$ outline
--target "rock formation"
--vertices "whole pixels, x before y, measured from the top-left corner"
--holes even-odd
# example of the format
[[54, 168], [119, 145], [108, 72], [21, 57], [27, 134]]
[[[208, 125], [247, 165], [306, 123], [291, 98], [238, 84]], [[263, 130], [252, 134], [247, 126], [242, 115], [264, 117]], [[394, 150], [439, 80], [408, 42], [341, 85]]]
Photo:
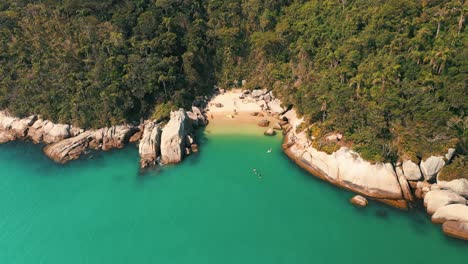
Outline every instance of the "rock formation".
[[438, 208], [432, 216], [432, 222], [437, 223], [443, 223], [446, 221], [451, 221], [468, 222], [468, 207], [465, 203], [465, 205], [459, 204], [450, 204], [445, 206]]
[[91, 143], [92, 148], [97, 149], [101, 149], [105, 151], [109, 150], [113, 148], [123, 148], [126, 143], [128, 143], [129, 139], [137, 130], [135, 127], [127, 125], [119, 125], [117, 126], [113, 126], [109, 128], [102, 128], [94, 131], [93, 135], [93, 139]]
[[331, 154], [319, 151], [312, 147], [304, 132], [297, 134], [292, 130], [286, 136], [284, 145], [286, 154], [292, 158], [302, 167], [314, 174], [328, 181], [340, 186], [373, 198], [392, 200], [403, 200], [403, 196], [400, 185], [397, 178], [392, 165], [388, 163], [384, 164], [382, 163], [372, 164], [364, 160], [356, 153], [344, 147]]
[[143, 135], [139, 145], [140, 164], [141, 168], [145, 168], [152, 165], [156, 165], [156, 161], [160, 154], [161, 134], [162, 130], [160, 125], [154, 122], [150, 122], [145, 125]]
[[59, 163], [65, 163], [71, 160], [77, 159], [84, 151], [88, 148], [89, 144], [93, 137], [93, 131], [86, 131], [75, 137], [69, 138], [46, 146], [43, 151], [50, 158], [55, 161]]
[[437, 180], [438, 185], [443, 188], [448, 189], [458, 194], [463, 196], [468, 197], [468, 179], [462, 178], [458, 179], [457, 179], [450, 181]]
[[402, 169], [404, 173], [404, 175], [407, 180], [416, 181], [420, 180], [422, 175], [421, 176], [421, 172], [419, 166], [410, 160], [405, 160], [402, 165]]
[[444, 166], [445, 162], [442, 156], [432, 156], [427, 159], [422, 161], [420, 165], [421, 170], [425, 180], [428, 181], [435, 179], [436, 176]]
[[187, 144], [187, 135], [190, 135], [192, 132], [192, 125], [187, 114], [182, 108], [177, 111], [173, 111], [170, 115], [170, 120], [163, 130], [161, 137], [161, 161], [166, 164], [169, 163], [177, 163], [181, 161], [186, 153], [186, 148], [191, 146]]
[[444, 222], [442, 227], [443, 231], [446, 235], [460, 239], [468, 240], [468, 222], [449, 221], [445, 221], [447, 222]]
[[466, 203], [466, 199], [457, 194], [447, 190], [431, 190], [425, 195], [424, 200], [424, 206], [426, 206], [428, 214], [432, 215], [433, 214], [441, 207], [451, 204], [461, 204], [465, 205]]
[[352, 204], [358, 207], [364, 207], [368, 205], [368, 202], [366, 198], [360, 195], [355, 195], [357, 196], [352, 197], [350, 201]]

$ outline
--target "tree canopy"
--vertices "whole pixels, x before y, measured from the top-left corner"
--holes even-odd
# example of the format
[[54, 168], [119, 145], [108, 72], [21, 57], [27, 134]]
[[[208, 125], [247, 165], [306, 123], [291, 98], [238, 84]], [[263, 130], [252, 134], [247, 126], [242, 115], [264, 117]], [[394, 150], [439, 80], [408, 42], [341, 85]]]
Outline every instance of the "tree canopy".
[[153, 114], [167, 113], [171, 107], [186, 106], [195, 96], [209, 94], [214, 83], [226, 87], [238, 86], [241, 80], [246, 79], [248, 88], [272, 88], [285, 104], [293, 104], [311, 126], [311, 133], [322, 135], [337, 130], [366, 158], [373, 160], [388, 160], [403, 156], [413, 159], [444, 151], [449, 146], [458, 145], [460, 153], [466, 153], [467, 125], [468, 37], [465, 24], [467, 5], [464, 0], [309, 0], [100, 0], [4, 0], [0, 5], [0, 106], [22, 116], [37, 113], [57, 122], [66, 122], [85, 127], [95, 127], [135, 121]]

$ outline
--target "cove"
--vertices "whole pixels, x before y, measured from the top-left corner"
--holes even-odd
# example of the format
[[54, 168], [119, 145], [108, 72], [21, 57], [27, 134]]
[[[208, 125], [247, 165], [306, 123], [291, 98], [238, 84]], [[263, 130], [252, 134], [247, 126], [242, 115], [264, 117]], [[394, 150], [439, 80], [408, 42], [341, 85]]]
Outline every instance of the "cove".
[[122, 150], [92, 153], [93, 159], [83, 158], [65, 165], [55, 164], [43, 155], [40, 146], [25, 142], [12, 142], [0, 146], [0, 263], [452, 263], [466, 263], [468, 256], [468, 243], [443, 236], [439, 226], [431, 224], [426, 214], [418, 210], [407, 213], [373, 202], [365, 209], [356, 209], [347, 201], [353, 195], [313, 177], [296, 166], [281, 151], [281, 136], [265, 137], [257, 127], [242, 128], [243, 133], [231, 132], [232, 128], [209, 128], [200, 133], [201, 152], [190, 156], [179, 165], [168, 166], [140, 173], [137, 147], [130, 145]]

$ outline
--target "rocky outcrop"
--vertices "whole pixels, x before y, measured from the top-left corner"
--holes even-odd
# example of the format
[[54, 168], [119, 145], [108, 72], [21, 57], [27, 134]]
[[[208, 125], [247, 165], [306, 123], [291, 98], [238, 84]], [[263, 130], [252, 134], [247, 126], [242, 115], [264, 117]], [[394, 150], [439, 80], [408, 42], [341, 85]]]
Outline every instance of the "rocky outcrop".
[[266, 89], [256, 89], [251, 91], [250, 96], [254, 98], [260, 98], [258, 97], [263, 96], [268, 93], [268, 90]]
[[444, 166], [445, 162], [442, 156], [432, 156], [427, 159], [422, 161], [420, 165], [421, 170], [425, 180], [428, 181], [434, 180], [436, 176], [441, 170]]
[[160, 125], [155, 122], [150, 122], [145, 125], [143, 135], [139, 145], [140, 164], [141, 168], [145, 168], [156, 164], [156, 161], [160, 154], [161, 134], [162, 130]]
[[437, 223], [443, 223], [447, 221], [451, 221], [468, 222], [468, 207], [467, 205], [457, 204], [451, 204], [438, 208], [432, 216], [432, 222]]
[[450, 162], [455, 155], [456, 151], [456, 149], [454, 148], [449, 148], [447, 151], [447, 152], [444, 156], [448, 164]]
[[29, 127], [38, 119], [35, 115], [28, 117], [22, 119], [10, 116], [6, 111], [0, 111], [0, 143], [3, 143], [17, 139], [21, 139], [26, 137]]
[[161, 160], [163, 164], [172, 163], [176, 163], [181, 162], [188, 150], [189, 144], [187, 144], [187, 136], [192, 133], [192, 125], [184, 109], [180, 109], [177, 111], [173, 111], [170, 115], [170, 120], [163, 130], [161, 137]]
[[350, 201], [352, 204], [358, 207], [364, 207], [368, 205], [368, 202], [366, 198], [360, 195], [355, 195], [357, 196], [352, 197]]
[[198, 107], [194, 106], [192, 106], [192, 110], [190, 111], [186, 111], [187, 115], [191, 121], [194, 128], [199, 128], [197, 127], [205, 126], [208, 124], [208, 120], [204, 112], [201, 111]]
[[457, 194], [447, 190], [431, 190], [425, 195], [424, 200], [424, 205], [427, 209], [428, 214], [433, 215], [436, 211], [436, 210], [444, 206], [451, 204], [461, 204], [465, 205], [466, 203], [466, 199]]
[[442, 228], [444, 233], [449, 236], [460, 239], [468, 240], [468, 222], [448, 221], [447, 221], [443, 223]]
[[398, 171], [399, 167], [396, 169], [397, 173], [397, 178], [401, 188], [404, 199], [410, 202], [413, 202], [413, 195], [411, 191], [411, 189], [406, 178], [400, 173], [398, 173]]
[[57, 162], [62, 164], [72, 160], [78, 159], [83, 152], [88, 148], [90, 142], [93, 138], [93, 131], [86, 131], [75, 137], [69, 138], [46, 146], [43, 151], [48, 157]]
[[107, 128], [102, 128], [94, 131], [92, 140], [90, 143], [91, 147], [95, 149], [101, 149], [105, 151], [115, 148], [123, 148], [133, 134], [139, 130], [135, 127], [127, 125], [117, 125], [119, 126], [114, 126]]
[[162, 152], [166, 163], [172, 163], [179, 162], [183, 156], [193, 152], [197, 152], [198, 148], [191, 133], [193, 128], [206, 125], [208, 121], [204, 112], [194, 105], [189, 113], [182, 109], [171, 114], [171, 119], [165, 129], [164, 143], [160, 144], [163, 137], [160, 126], [150, 122], [144, 130], [143, 126], [121, 125], [86, 131], [80, 128], [65, 124], [58, 124], [33, 116], [21, 119], [10, 115], [7, 111], [0, 111], [0, 143], [18, 139], [30, 138], [36, 143], [44, 143], [48, 144], [43, 150], [46, 155], [55, 161], [61, 163], [76, 159], [88, 149], [102, 150], [106, 151], [115, 148], [123, 148], [128, 142], [135, 142], [142, 138], [145, 130], [145, 134], [139, 147], [142, 167], [153, 165]]
[[420, 167], [416, 164], [410, 160], [404, 160], [402, 164], [402, 168], [404, 175], [406, 179], [412, 181], [416, 181], [420, 180], [422, 175], [421, 174]]
[[332, 183], [372, 198], [392, 200], [403, 200], [403, 195], [401, 189], [392, 165], [388, 163], [382, 163], [372, 164], [364, 160], [356, 153], [345, 147], [331, 154], [319, 151], [312, 147], [310, 142], [304, 133], [299, 133], [289, 132], [285, 138], [285, 144], [283, 144], [286, 154], [295, 160], [302, 167], [314, 174]]
[[[69, 124], [56, 124], [48, 120], [39, 119], [33, 123], [29, 128], [28, 132], [28, 136], [36, 143], [42, 142], [47, 143], [54, 143], [59, 141], [70, 137], [72, 128]], [[75, 134], [78, 133], [74, 129]]]
[[458, 194], [463, 196], [468, 197], [468, 179], [462, 178], [458, 179], [457, 179], [450, 181], [445, 181], [438, 179], [437, 182], [439, 186], [443, 188], [448, 189]]
[[96, 130], [92, 130], [86, 131], [74, 137], [72, 137], [47, 145], [44, 149], [44, 153], [50, 158], [59, 163], [65, 163], [69, 161], [77, 159], [79, 156], [89, 148], [106, 151], [115, 148], [122, 148], [128, 141], [131, 135], [136, 131], [135, 127], [124, 125], [120, 126], [115, 126], [108, 128], [104, 128]]

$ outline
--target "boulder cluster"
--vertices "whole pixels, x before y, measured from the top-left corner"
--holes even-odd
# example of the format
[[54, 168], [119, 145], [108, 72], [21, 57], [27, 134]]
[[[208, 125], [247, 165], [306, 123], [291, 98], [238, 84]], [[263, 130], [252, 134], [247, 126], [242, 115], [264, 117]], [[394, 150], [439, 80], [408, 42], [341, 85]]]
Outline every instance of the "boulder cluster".
[[36, 143], [47, 143], [43, 150], [48, 157], [59, 163], [64, 163], [77, 159], [89, 149], [106, 151], [115, 148], [122, 148], [128, 143], [140, 140], [139, 151], [141, 159], [140, 164], [143, 169], [154, 164], [158, 161], [163, 164], [180, 162], [187, 154], [198, 151], [198, 147], [195, 143], [193, 132], [195, 128], [206, 125], [208, 121], [203, 111], [193, 105], [191, 111], [179, 110], [171, 112], [170, 119], [167, 124], [149, 120], [138, 126], [130, 125], [121, 125], [97, 129], [86, 130], [65, 124], [56, 124], [48, 120], [43, 119], [35, 115], [21, 119], [11, 115], [6, 111], [0, 111], [0, 143], [20, 139], [25, 140], [29, 139]]
[[246, 90], [242, 91], [242, 94], [238, 97], [242, 100], [242, 104], [255, 102], [262, 110], [271, 115], [282, 115], [285, 111], [281, 104], [281, 101], [274, 96], [272, 91], [265, 89], [256, 89], [254, 90]]
[[312, 139], [307, 136], [305, 132], [297, 132], [292, 128], [285, 136], [283, 147], [287, 155], [303, 168], [315, 175], [329, 182], [359, 194], [351, 200], [355, 206], [366, 206], [365, 197], [383, 202], [399, 208], [406, 209], [420, 201], [424, 201], [424, 205], [433, 222], [441, 224], [444, 232], [448, 235], [468, 240], [468, 180], [463, 178], [450, 181], [442, 181], [439, 176], [444, 167], [451, 162], [454, 155], [455, 149], [449, 149], [444, 156], [431, 156], [418, 162], [404, 160], [396, 164], [386, 163], [371, 163], [361, 158], [359, 154], [344, 146], [330, 154], [318, 150], [312, 147]]

